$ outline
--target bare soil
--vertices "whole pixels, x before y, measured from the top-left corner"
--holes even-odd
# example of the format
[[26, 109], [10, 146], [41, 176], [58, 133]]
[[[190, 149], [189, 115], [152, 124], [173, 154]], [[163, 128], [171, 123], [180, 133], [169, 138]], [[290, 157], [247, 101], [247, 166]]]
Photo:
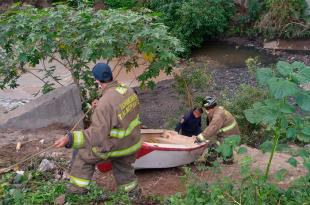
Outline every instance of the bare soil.
[[[50, 128], [32, 131], [10, 131], [0, 133], [2, 137], [15, 136], [25, 136], [22, 141], [22, 146], [18, 153], [16, 150], [16, 143], [20, 140], [15, 140], [9, 143], [0, 145], [0, 160], [1, 158], [0, 168], [6, 167], [30, 155], [42, 150], [52, 144], [56, 138], [62, 135], [66, 130], [54, 127], [54, 129]], [[152, 196], [156, 195], [165, 196], [169, 196], [178, 193], [183, 193], [186, 189], [187, 183], [181, 180], [185, 174], [182, 167], [177, 167], [177, 168], [145, 170], [137, 170], [136, 173], [140, 185], [145, 196]], [[260, 151], [254, 148], [247, 147], [248, 152], [243, 155], [235, 156], [235, 163], [232, 165], [224, 165], [219, 169], [215, 169], [206, 167], [202, 164], [194, 164], [188, 165], [200, 181], [207, 181], [209, 184], [224, 177], [228, 177], [232, 179], [240, 179], [240, 160], [245, 156], [249, 156], [253, 158], [253, 169], [257, 168], [264, 170], [270, 154], [264, 154]], [[283, 168], [289, 170], [283, 182], [277, 182], [281, 187], [286, 188], [290, 185], [291, 182], [307, 173], [300, 158], [297, 168], [290, 166], [286, 161], [291, 157], [289, 154], [281, 153], [276, 153], [273, 162], [270, 173], [273, 174]], [[106, 190], [116, 191], [116, 185], [111, 171], [104, 173], [102, 173], [97, 170], [94, 176], [94, 180]], [[54, 149], [43, 155], [40, 157], [46, 157], [58, 159], [63, 158], [70, 161], [71, 150], [61, 149]], [[44, 143], [39, 142], [44, 138]], [[24, 166], [20, 166], [21, 170]]]
[[[185, 174], [181, 166], [176, 168], [145, 170], [137, 170], [136, 172], [140, 186], [142, 187], [144, 195], [154, 195], [169, 196], [178, 193], [182, 193], [186, 190], [187, 182], [181, 179]], [[252, 168], [255, 169], [265, 170], [269, 158], [269, 154], [265, 154], [254, 148], [247, 147], [247, 154], [241, 155], [235, 157], [235, 163], [232, 165], [222, 165], [222, 167], [218, 169], [207, 167], [201, 163], [188, 165], [194, 173], [194, 177], [197, 177], [198, 181], [204, 181], [211, 183], [223, 178], [226, 177], [236, 180], [241, 179], [240, 170], [240, 161], [245, 156], [249, 156], [253, 158], [253, 164]], [[302, 164], [302, 160], [298, 157], [299, 165], [295, 168], [286, 162], [291, 157], [289, 154], [281, 153], [276, 153], [274, 157], [270, 172], [271, 176], [281, 169], [285, 169], [288, 171], [283, 181], [279, 182], [271, 177], [271, 181], [276, 183], [283, 188], [287, 188], [293, 181], [302, 176], [306, 175], [307, 171]], [[94, 178], [98, 184], [111, 191], [116, 190], [116, 185], [111, 171], [106, 173], [95, 172]]]

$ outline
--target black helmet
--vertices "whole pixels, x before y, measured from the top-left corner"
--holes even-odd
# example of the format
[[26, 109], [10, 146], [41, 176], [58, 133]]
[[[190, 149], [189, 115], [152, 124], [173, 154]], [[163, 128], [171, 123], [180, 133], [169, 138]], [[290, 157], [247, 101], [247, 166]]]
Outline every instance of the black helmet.
[[203, 99], [202, 104], [202, 106], [207, 109], [214, 107], [217, 105], [217, 102], [215, 97], [207, 96]]

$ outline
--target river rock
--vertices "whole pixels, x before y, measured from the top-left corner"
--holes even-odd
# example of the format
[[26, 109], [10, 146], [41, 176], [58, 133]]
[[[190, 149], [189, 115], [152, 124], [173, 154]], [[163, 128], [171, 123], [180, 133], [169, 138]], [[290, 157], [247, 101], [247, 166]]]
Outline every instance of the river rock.
[[44, 159], [43, 159], [40, 164], [38, 170], [39, 171], [43, 172], [51, 170], [55, 168], [55, 167], [54, 163], [49, 161], [50, 160]]

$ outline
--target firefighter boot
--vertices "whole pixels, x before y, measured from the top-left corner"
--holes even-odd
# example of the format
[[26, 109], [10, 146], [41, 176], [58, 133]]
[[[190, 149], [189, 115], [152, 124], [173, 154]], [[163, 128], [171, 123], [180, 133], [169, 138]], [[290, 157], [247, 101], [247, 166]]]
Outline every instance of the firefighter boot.
[[219, 155], [219, 154], [217, 150], [218, 145], [216, 144], [210, 144], [210, 146], [208, 146], [208, 151], [206, 156], [205, 163], [208, 166], [213, 166], [213, 162], [214, 162], [218, 159]]
[[223, 164], [228, 165], [232, 165], [234, 163], [234, 159], [232, 155], [231, 157], [225, 158], [223, 160]]
[[139, 201], [142, 197], [142, 189], [138, 186], [136, 186], [133, 190], [129, 191], [128, 194], [129, 198], [134, 201]]

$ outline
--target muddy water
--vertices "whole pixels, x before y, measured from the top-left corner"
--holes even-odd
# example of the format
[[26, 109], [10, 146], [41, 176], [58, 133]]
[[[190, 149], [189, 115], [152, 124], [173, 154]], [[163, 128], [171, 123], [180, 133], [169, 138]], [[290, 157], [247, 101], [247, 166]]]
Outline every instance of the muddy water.
[[275, 62], [274, 57], [266, 54], [263, 50], [259, 50], [250, 45], [246, 46], [237, 46], [229, 44], [225, 42], [211, 41], [213, 42], [205, 42], [201, 48], [195, 49], [192, 53], [192, 57], [194, 62], [203, 63], [207, 63], [210, 69], [218, 69], [225, 68], [223, 69], [232, 68], [239, 68], [246, 67], [245, 61], [249, 58], [259, 57], [263, 65], [267, 65]]

